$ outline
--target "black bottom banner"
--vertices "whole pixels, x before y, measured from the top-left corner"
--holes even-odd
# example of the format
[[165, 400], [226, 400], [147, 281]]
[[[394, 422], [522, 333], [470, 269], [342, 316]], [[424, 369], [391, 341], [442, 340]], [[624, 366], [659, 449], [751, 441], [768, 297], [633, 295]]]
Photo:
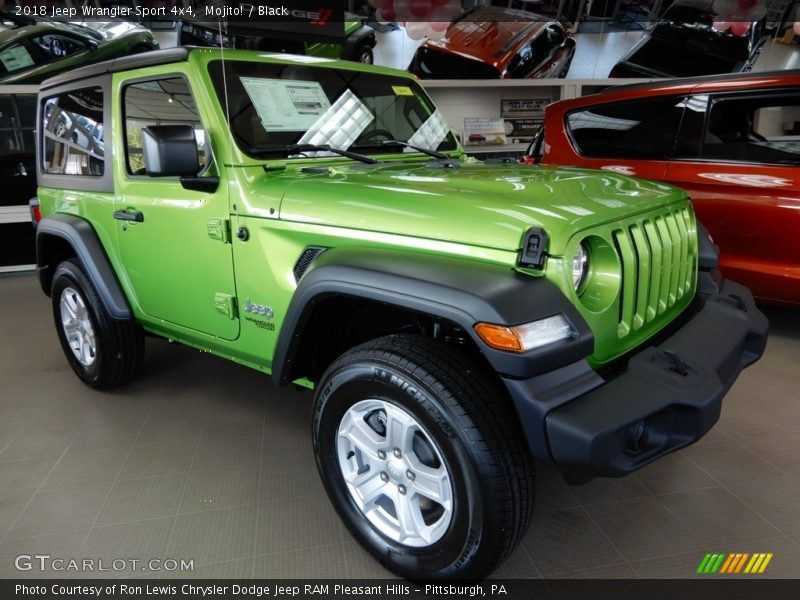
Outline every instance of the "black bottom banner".
[[488, 580], [481, 582], [453, 582], [415, 583], [393, 580], [182, 580], [57, 580], [0, 580], [0, 597], [4, 600], [16, 599], [61, 600], [69, 599], [136, 600], [159, 598], [216, 600], [221, 599], [239, 599], [288, 598], [304, 600], [351, 598], [398, 600], [424, 600], [476, 598], [492, 598], [512, 600], [570, 600], [611, 598], [645, 600], [709, 600], [713, 599], [738, 600], [796, 600], [800, 595], [800, 580], [760, 580], [746, 579], [686, 580]]

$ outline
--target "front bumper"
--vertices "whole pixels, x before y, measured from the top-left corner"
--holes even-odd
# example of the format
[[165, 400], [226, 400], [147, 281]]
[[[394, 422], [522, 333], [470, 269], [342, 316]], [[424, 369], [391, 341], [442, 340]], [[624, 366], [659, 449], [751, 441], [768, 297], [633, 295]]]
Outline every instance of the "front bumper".
[[598, 476], [622, 476], [699, 439], [715, 424], [719, 417], [722, 399], [742, 369], [759, 359], [765, 350], [768, 321], [757, 308], [749, 289], [726, 280], [716, 293], [710, 294], [700, 309], [664, 342], [647, 348], [629, 360], [624, 372], [605, 381], [584, 365], [570, 365], [546, 376], [523, 381], [504, 380], [515, 402], [534, 457], [555, 463], [569, 479], [579, 481]]

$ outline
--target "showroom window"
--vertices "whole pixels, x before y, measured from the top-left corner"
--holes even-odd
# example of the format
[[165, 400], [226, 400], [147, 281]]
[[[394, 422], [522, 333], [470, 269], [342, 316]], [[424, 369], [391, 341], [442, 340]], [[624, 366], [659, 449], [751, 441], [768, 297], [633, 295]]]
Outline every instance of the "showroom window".
[[102, 176], [104, 172], [104, 137], [103, 110], [104, 104], [103, 91], [99, 86], [77, 90], [72, 90], [46, 100], [43, 107], [43, 133], [44, 139], [43, 166], [44, 172], [48, 174], [94, 176]]
[[159, 125], [191, 125], [194, 129], [200, 165], [205, 165], [205, 132], [200, 119], [197, 107], [186, 79], [179, 76], [136, 83], [125, 87], [124, 98], [127, 168], [129, 173], [137, 175], [145, 174], [141, 132], [144, 127]]
[[707, 129], [703, 141], [701, 157], [710, 159], [752, 163], [796, 165], [800, 164], [800, 94], [777, 94], [773, 92], [768, 95], [721, 99], [711, 103]]
[[671, 155], [684, 107], [682, 98], [666, 97], [638, 101], [617, 103], [569, 113], [566, 118], [570, 135], [579, 153], [588, 157], [600, 157], [666, 159]]

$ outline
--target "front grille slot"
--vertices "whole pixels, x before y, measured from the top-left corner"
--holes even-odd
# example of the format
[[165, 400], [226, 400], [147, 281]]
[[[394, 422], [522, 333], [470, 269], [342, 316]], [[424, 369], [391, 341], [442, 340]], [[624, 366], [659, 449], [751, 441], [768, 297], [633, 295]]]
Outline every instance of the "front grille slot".
[[614, 231], [613, 240], [621, 262], [622, 281], [619, 304], [618, 338], [622, 338], [638, 330], [679, 301], [692, 290], [695, 271], [695, 254], [690, 235], [693, 223], [689, 207], [679, 210], [649, 218], [638, 220]]

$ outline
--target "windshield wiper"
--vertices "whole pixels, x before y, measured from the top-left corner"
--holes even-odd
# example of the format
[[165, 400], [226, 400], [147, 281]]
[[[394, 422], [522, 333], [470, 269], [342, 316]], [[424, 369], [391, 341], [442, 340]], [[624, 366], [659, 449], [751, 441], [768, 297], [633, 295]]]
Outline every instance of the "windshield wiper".
[[333, 147], [328, 145], [306, 144], [296, 144], [284, 145], [273, 144], [269, 145], [260, 145], [252, 146], [248, 149], [250, 154], [256, 154], [260, 155], [267, 154], [286, 153], [288, 155], [314, 151], [329, 152], [368, 164], [377, 164], [379, 161], [371, 157], [346, 150]]
[[334, 153], [344, 157], [359, 161], [368, 164], [378, 164], [378, 160], [368, 156], [343, 149], [336, 148], [326, 144], [325, 145], [307, 144], [295, 144], [286, 147], [287, 151], [301, 153], [309, 151], [325, 151]]
[[426, 154], [439, 160], [450, 160], [450, 157], [445, 154], [435, 150], [425, 148], [403, 141], [392, 139], [380, 141], [378, 145], [384, 146], [395, 145], [408, 148], [412, 150]]

